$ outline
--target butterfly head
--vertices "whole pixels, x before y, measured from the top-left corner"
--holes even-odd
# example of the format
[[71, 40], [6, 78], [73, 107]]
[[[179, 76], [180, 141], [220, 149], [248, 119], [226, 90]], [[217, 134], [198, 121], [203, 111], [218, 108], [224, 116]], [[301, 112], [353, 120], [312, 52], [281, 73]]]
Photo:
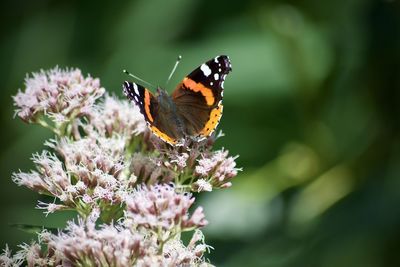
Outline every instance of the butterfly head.
[[165, 90], [159, 86], [158, 86], [156, 90], [157, 94], [158, 95], [167, 94]]
[[174, 106], [174, 105], [173, 101], [171, 97], [168, 93], [167, 91], [160, 87], [157, 87], [157, 92], [156, 96], [159, 104], [164, 107], [164, 110], [171, 110]]

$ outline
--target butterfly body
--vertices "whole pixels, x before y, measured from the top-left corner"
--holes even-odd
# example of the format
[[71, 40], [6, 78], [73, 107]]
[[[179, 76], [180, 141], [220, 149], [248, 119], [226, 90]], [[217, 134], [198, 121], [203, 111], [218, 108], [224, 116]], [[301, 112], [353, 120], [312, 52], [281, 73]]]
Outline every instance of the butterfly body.
[[159, 128], [163, 129], [167, 135], [171, 136], [175, 139], [179, 139], [183, 138], [187, 135], [189, 135], [186, 130], [184, 122], [182, 117], [178, 110], [178, 109], [172, 98], [164, 89], [158, 88], [156, 97], [158, 104], [157, 110], [154, 112], [158, 114], [154, 120], [154, 124], [159, 126]]
[[203, 138], [210, 135], [215, 129], [222, 115], [222, 108], [223, 84], [226, 76], [231, 70], [231, 65], [228, 56], [218, 56], [203, 64], [183, 79], [178, 85], [171, 95], [161, 88], [157, 88], [157, 94], [153, 95], [149, 90], [140, 85], [131, 82], [125, 81], [123, 85], [123, 89], [126, 96], [138, 106], [152, 132], [163, 140], [172, 145], [177, 145], [182, 138], [189, 137]]

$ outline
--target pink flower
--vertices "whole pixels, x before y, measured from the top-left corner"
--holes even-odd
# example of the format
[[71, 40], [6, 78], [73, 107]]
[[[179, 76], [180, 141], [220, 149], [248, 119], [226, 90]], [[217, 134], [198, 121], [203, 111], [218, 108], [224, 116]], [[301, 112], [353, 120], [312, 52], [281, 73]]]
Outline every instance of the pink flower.
[[[79, 69], [61, 70], [57, 67], [51, 70], [35, 73], [25, 81], [25, 89], [13, 97], [17, 115], [26, 122], [34, 122], [52, 130], [56, 136], [54, 140], [45, 143], [50, 149], [32, 157], [36, 170], [26, 173], [21, 171], [13, 174], [13, 181], [40, 193], [55, 197], [53, 203], [38, 202], [37, 209], [43, 209], [46, 215], [62, 209], [75, 209], [78, 215], [78, 222], [69, 221], [66, 228], [55, 234], [45, 230], [38, 234], [38, 242], [21, 245], [19, 251], [13, 255], [7, 247], [0, 256], [0, 266], [141, 266], [208, 266], [203, 254], [211, 248], [204, 243], [204, 237], [199, 229], [208, 224], [202, 207], [194, 207], [195, 198], [188, 192], [211, 191], [215, 188], [226, 188], [232, 185], [231, 181], [240, 169], [236, 167], [235, 157], [229, 156], [225, 149], [212, 152], [212, 145], [221, 134], [215, 134], [207, 138], [184, 138], [179, 146], [172, 147], [152, 136], [137, 106], [107, 94], [97, 103], [95, 102], [105, 93], [98, 80], [83, 76]], [[181, 233], [195, 231], [187, 246], [181, 241]]]
[[[33, 171], [29, 173], [22, 172], [13, 174], [13, 181], [19, 185], [23, 185], [40, 193], [51, 195], [57, 198], [62, 202], [60, 205], [43, 203], [39, 203], [38, 208], [44, 209], [46, 214], [68, 207], [78, 209], [82, 213], [87, 214], [92, 208], [99, 207], [112, 213], [112, 209], [122, 209], [117, 204], [121, 204], [124, 200], [125, 195], [129, 192], [128, 188], [131, 182], [127, 177], [132, 177], [124, 163], [125, 151], [125, 139], [119, 136], [114, 136], [109, 138], [89, 136], [76, 141], [64, 138], [57, 141], [47, 142], [47, 145], [56, 150], [60, 157], [59, 157], [45, 150], [42, 154], [34, 154], [33, 159], [37, 167], [37, 171]], [[126, 173], [122, 172], [126, 167]]]
[[54, 155], [44, 150], [42, 154], [34, 154], [32, 158], [37, 167], [37, 171], [32, 171], [29, 173], [20, 172], [18, 173], [14, 173], [12, 178], [14, 182], [21, 186], [22, 185], [27, 187], [40, 193], [49, 194], [58, 197], [69, 187], [70, 183], [70, 177], [63, 168], [62, 162]]
[[118, 225], [102, 225], [100, 229], [96, 229], [94, 222], [90, 221], [84, 222], [80, 220], [77, 224], [69, 222], [65, 231], [61, 232], [57, 235], [50, 235], [48, 242], [49, 251], [54, 251], [59, 263], [69, 266], [77, 266], [81, 265], [100, 266], [109, 265], [111, 262], [113, 266], [132, 266], [138, 257], [144, 254], [147, 249], [150, 250], [152, 246], [157, 245], [145, 240], [145, 236], [141, 234], [132, 232], [129, 230]]
[[195, 168], [195, 175], [201, 178], [195, 183], [193, 188], [202, 191], [201, 189], [209, 189], [208, 185], [204, 182], [206, 182], [217, 188], [226, 188], [231, 186], [230, 180], [237, 175], [238, 171], [242, 171], [240, 168], [236, 168], [236, 164], [235, 160], [238, 156], [234, 157], [228, 156], [228, 151], [223, 149], [211, 153], [207, 153], [203, 154], [203, 158], [198, 160], [198, 164]]
[[131, 162], [130, 169], [132, 173], [139, 178], [141, 182], [150, 185], [157, 183], [168, 183], [172, 181], [175, 176], [174, 172], [168, 168], [162, 165], [160, 159], [154, 156], [148, 156], [141, 153], [135, 153], [132, 157]]
[[85, 114], [91, 109], [96, 99], [103, 95], [105, 91], [104, 88], [100, 87], [99, 79], [94, 79], [90, 77], [85, 78], [79, 69], [68, 69], [62, 70], [56, 67], [48, 71], [42, 71], [38, 73], [33, 73], [31, 78], [28, 76], [25, 80], [25, 89], [23, 93], [21, 90], [13, 97], [16, 108], [16, 114], [22, 119], [27, 122], [35, 121], [42, 114], [47, 114], [54, 122], [62, 122], [67, 121], [71, 118]]
[[170, 163], [175, 163], [179, 169], [182, 169], [186, 167], [187, 166], [187, 162], [189, 158], [189, 154], [184, 152], [182, 153], [175, 153], [177, 154], [171, 153], [169, 155], [170, 159]]
[[209, 158], [203, 158], [199, 160], [198, 159], [199, 165], [197, 165], [195, 169], [195, 173], [201, 176], [205, 177], [209, 176], [209, 172], [218, 164], [218, 161], [214, 161], [213, 159]]
[[64, 210], [68, 208], [68, 206], [52, 203], [47, 203], [40, 201], [38, 201], [38, 205], [35, 207], [38, 209], [43, 209], [47, 211], [43, 212], [47, 215], [46, 216], [51, 213], [54, 213], [55, 211]]
[[25, 259], [19, 254], [12, 255], [12, 251], [9, 248], [7, 244], [4, 250], [3, 248], [3, 252], [0, 256], [0, 266], [8, 267], [21, 266], [23, 263]]
[[204, 179], [200, 178], [202, 179], [199, 179], [195, 182], [192, 185], [192, 190], [199, 192], [205, 191], [210, 192], [212, 191], [212, 184]]
[[129, 138], [144, 133], [147, 127], [142, 115], [138, 107], [124, 100], [120, 100], [107, 94], [100, 104], [96, 105], [89, 114], [89, 122], [91, 123], [84, 125], [84, 130], [90, 134], [94, 131], [103, 136], [110, 136], [114, 134], [120, 134]]
[[191, 217], [189, 213], [189, 208], [192, 206], [195, 199], [188, 193], [179, 193], [175, 192], [175, 187], [172, 185], [158, 185], [147, 187], [141, 187], [134, 192], [131, 197], [127, 199], [127, 212], [126, 217], [131, 220], [132, 225], [156, 230], [161, 228], [167, 231], [174, 231], [174, 227], [179, 229], [182, 231], [205, 226], [208, 223], [201, 208], [197, 209]]

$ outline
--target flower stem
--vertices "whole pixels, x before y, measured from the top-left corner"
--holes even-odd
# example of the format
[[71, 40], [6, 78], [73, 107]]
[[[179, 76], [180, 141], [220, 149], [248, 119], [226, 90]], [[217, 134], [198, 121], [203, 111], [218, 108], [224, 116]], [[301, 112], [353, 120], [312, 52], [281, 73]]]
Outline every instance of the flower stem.
[[41, 125], [41, 126], [50, 130], [55, 134], [59, 136], [60, 134], [58, 130], [51, 126], [45, 121], [43, 119], [39, 119], [38, 121], [37, 119], [37, 124]]

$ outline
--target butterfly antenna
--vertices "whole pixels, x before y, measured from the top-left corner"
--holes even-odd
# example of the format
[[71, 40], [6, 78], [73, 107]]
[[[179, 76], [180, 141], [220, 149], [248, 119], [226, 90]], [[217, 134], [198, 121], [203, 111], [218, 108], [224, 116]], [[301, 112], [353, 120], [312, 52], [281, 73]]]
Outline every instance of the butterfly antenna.
[[166, 82], [166, 84], [167, 86], [169, 82], [173, 75], [176, 70], [179, 63], [182, 58], [182, 57], [183, 56], [179, 55], [175, 64]]
[[155, 86], [148, 82], [147, 82], [140, 78], [132, 74], [126, 70], [124, 68], [123, 72], [129, 76], [130, 76], [136, 79], [137, 80], [142, 82], [150, 86], [151, 87], [155, 88]]

